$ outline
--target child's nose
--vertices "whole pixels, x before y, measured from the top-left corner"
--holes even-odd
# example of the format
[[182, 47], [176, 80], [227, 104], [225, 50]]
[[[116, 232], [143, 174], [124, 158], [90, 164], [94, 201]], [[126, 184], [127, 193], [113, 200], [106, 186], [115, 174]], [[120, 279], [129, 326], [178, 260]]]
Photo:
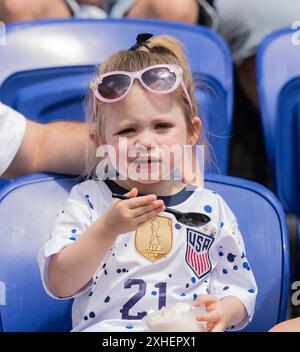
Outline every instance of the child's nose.
[[154, 135], [149, 131], [144, 131], [144, 132], [139, 134], [138, 140], [138, 144], [139, 144], [147, 148], [147, 149], [151, 147], [151, 146], [156, 144]]

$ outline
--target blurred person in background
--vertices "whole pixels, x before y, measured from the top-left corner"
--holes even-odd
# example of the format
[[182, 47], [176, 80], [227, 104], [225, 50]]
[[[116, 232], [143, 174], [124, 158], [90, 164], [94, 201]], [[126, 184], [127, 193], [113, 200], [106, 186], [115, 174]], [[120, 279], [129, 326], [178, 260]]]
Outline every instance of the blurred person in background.
[[231, 141], [231, 154], [229, 169], [231, 175], [252, 179], [267, 186], [272, 188], [272, 183], [266, 155], [261, 127], [259, 107], [256, 86], [256, 50], [265, 36], [277, 29], [284, 27], [291, 27], [294, 22], [300, 19], [300, 0], [290, 0], [286, 3], [282, 0], [250, 0], [242, 2], [238, 0], [82, 0], [0, 0], [0, 20], [6, 23], [14, 21], [56, 17], [65, 18], [120, 18], [124, 17], [133, 18], [150, 18], [204, 25], [220, 33], [226, 40], [231, 50], [235, 68], [235, 98], [233, 128], [233, 137]]
[[116, 0], [0, 0], [0, 20], [6, 23], [23, 20], [29, 20], [45, 18], [67, 18], [71, 17], [82, 18], [128, 17], [161, 19], [187, 23], [204, 25], [218, 31], [226, 40], [230, 46], [240, 82], [246, 94], [253, 104], [258, 107], [256, 88], [255, 59], [256, 49], [264, 37], [275, 30], [284, 27], [289, 27], [300, 18], [300, 0], [290, 0], [286, 2], [282, 0], [244, 1], [241, 7], [241, 0]]

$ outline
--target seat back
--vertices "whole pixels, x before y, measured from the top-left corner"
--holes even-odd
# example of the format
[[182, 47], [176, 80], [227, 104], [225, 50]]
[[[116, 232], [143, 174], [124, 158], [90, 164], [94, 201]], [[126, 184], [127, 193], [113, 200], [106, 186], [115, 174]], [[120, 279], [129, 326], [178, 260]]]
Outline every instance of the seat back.
[[[1, 221], [0, 240], [0, 293], [5, 291], [5, 297], [0, 295], [0, 314], [4, 331], [64, 331], [71, 328], [70, 315], [70, 301], [57, 301], [47, 296], [42, 288], [37, 261], [38, 250], [48, 238], [53, 221], [72, 185], [74, 185], [74, 180], [55, 175], [39, 174], [20, 178], [13, 181], [0, 192], [0, 217]], [[208, 175], [206, 181], [206, 187], [219, 193], [229, 205], [235, 214], [245, 241], [248, 259], [254, 272], [258, 287], [258, 298], [252, 323], [244, 330], [249, 331], [266, 331], [279, 322], [286, 318], [289, 276], [289, 247], [285, 220], [282, 208], [270, 191], [255, 183], [231, 177]]]
[[[228, 47], [219, 35], [205, 27], [188, 25], [164, 21], [129, 19], [109, 19], [105, 20], [51, 20], [21, 23], [7, 26], [6, 46], [0, 49], [0, 55], [2, 59], [0, 63], [0, 99], [4, 102], [33, 119], [44, 122], [51, 120], [65, 118], [83, 120], [82, 101], [90, 80], [95, 70], [92, 66], [99, 64], [116, 50], [127, 49], [134, 44], [137, 33], [142, 32], [149, 32], [155, 35], [164, 34], [171, 35], [181, 40], [185, 45], [188, 59], [195, 77], [203, 83], [198, 87], [196, 92], [200, 116], [203, 121], [203, 128], [215, 154], [219, 169], [223, 173], [227, 173], [229, 140], [232, 123], [232, 70], [231, 57]], [[81, 65], [88, 66], [82, 69]], [[57, 72], [54, 68], [59, 68]]]
[[265, 142], [270, 163], [275, 180], [276, 188], [276, 192], [286, 211], [295, 213], [300, 217], [300, 186], [299, 182], [300, 170], [300, 56], [299, 46], [294, 44], [293, 37], [296, 32], [289, 28], [276, 31], [270, 35], [263, 41], [258, 50], [257, 61], [257, 77], [259, 98], [261, 111]]
[[11, 75], [4, 81], [0, 89], [0, 94], [2, 102], [12, 107], [34, 121], [44, 123], [48, 123], [57, 120], [70, 120], [85, 121], [84, 108], [84, 98], [88, 91], [88, 87], [95, 72], [95, 66], [85, 65], [79, 66], [72, 66], [49, 68], [31, 70], [19, 72]]
[[0, 281], [5, 289], [2, 305], [0, 305], [0, 314], [3, 331], [66, 331], [71, 330], [71, 301], [58, 301], [51, 298], [45, 293], [41, 282], [37, 259], [37, 255], [39, 250], [49, 237], [51, 227], [58, 212], [69, 192], [74, 182], [70, 179], [45, 175], [33, 175], [16, 179], [7, 184], [0, 192], [0, 217], [1, 221], [0, 234]]
[[230, 207], [236, 216], [245, 244], [246, 252], [258, 286], [258, 293], [255, 310], [252, 322], [245, 329], [245, 331], [267, 331], [273, 326], [286, 319], [286, 315], [288, 300], [290, 271], [289, 258], [289, 243], [285, 215], [282, 206], [274, 195], [266, 188], [256, 183], [246, 180], [226, 176], [206, 175], [206, 187], [215, 191], [220, 194]]

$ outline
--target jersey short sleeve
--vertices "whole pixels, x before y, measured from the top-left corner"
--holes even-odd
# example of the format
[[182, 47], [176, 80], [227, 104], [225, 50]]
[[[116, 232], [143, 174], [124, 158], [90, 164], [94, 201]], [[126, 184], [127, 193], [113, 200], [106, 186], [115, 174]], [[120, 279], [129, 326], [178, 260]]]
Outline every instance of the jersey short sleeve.
[[[94, 206], [92, 202], [92, 197], [91, 192], [87, 192], [86, 189], [82, 189], [81, 183], [72, 188], [69, 198], [65, 201], [61, 210], [57, 216], [52, 229], [50, 238], [41, 249], [38, 256], [38, 260], [43, 284], [47, 293], [54, 298], [61, 298], [55, 296], [51, 290], [48, 278], [48, 268], [49, 260], [51, 256], [60, 252], [65, 247], [72, 244], [76, 239], [90, 227], [93, 221], [93, 213]], [[73, 296], [74, 297], [86, 290], [89, 286], [89, 285]]]
[[247, 316], [245, 319], [235, 326], [228, 327], [227, 330], [240, 330], [246, 326], [252, 318], [254, 311], [257, 292], [257, 288], [253, 273], [247, 259], [243, 239], [238, 226], [235, 216], [231, 213], [232, 222], [225, 230], [216, 243], [218, 254], [218, 263], [212, 272], [211, 276], [210, 293], [222, 299], [228, 296], [233, 296], [239, 299], [243, 304], [247, 312]]
[[24, 116], [16, 111], [5, 105], [0, 102], [0, 176], [4, 173], [11, 163], [20, 147], [25, 133], [26, 125], [26, 120]]

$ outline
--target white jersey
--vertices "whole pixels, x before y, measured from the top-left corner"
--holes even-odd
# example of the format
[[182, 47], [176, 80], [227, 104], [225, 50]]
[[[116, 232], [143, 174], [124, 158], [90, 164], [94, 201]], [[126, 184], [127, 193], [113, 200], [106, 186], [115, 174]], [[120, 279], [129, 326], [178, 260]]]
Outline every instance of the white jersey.
[[24, 116], [6, 105], [0, 102], [0, 175], [2, 175], [10, 165], [18, 151], [22, 143], [23, 138], [25, 133], [26, 125], [26, 121]]
[[[132, 232], [120, 235], [101, 261], [89, 284], [74, 296], [73, 311], [73, 331], [82, 331], [99, 322], [103, 322], [102, 326], [111, 326], [112, 332], [121, 326], [125, 329], [140, 330], [142, 320], [150, 310], [155, 310], [173, 305], [178, 302], [192, 303], [199, 294], [214, 294], [220, 299], [226, 296], [236, 296], [244, 305], [248, 314], [246, 319], [230, 329], [242, 329], [251, 319], [254, 311], [257, 289], [254, 277], [246, 256], [243, 241], [235, 217], [223, 199], [216, 193], [206, 189], [193, 187], [193, 189], [185, 188], [174, 195], [162, 197], [166, 206], [185, 212], [202, 212], [212, 219], [207, 225], [197, 228], [186, 226], [178, 222], [173, 215], [163, 212]], [[96, 221], [112, 201], [111, 192], [125, 194], [126, 190], [110, 180], [104, 181], [89, 180], [73, 187], [70, 196], [65, 202], [55, 222], [50, 239], [41, 250], [39, 256], [39, 263], [44, 286], [49, 295], [56, 298], [50, 290], [47, 275], [47, 265], [49, 257], [74, 241]]]

